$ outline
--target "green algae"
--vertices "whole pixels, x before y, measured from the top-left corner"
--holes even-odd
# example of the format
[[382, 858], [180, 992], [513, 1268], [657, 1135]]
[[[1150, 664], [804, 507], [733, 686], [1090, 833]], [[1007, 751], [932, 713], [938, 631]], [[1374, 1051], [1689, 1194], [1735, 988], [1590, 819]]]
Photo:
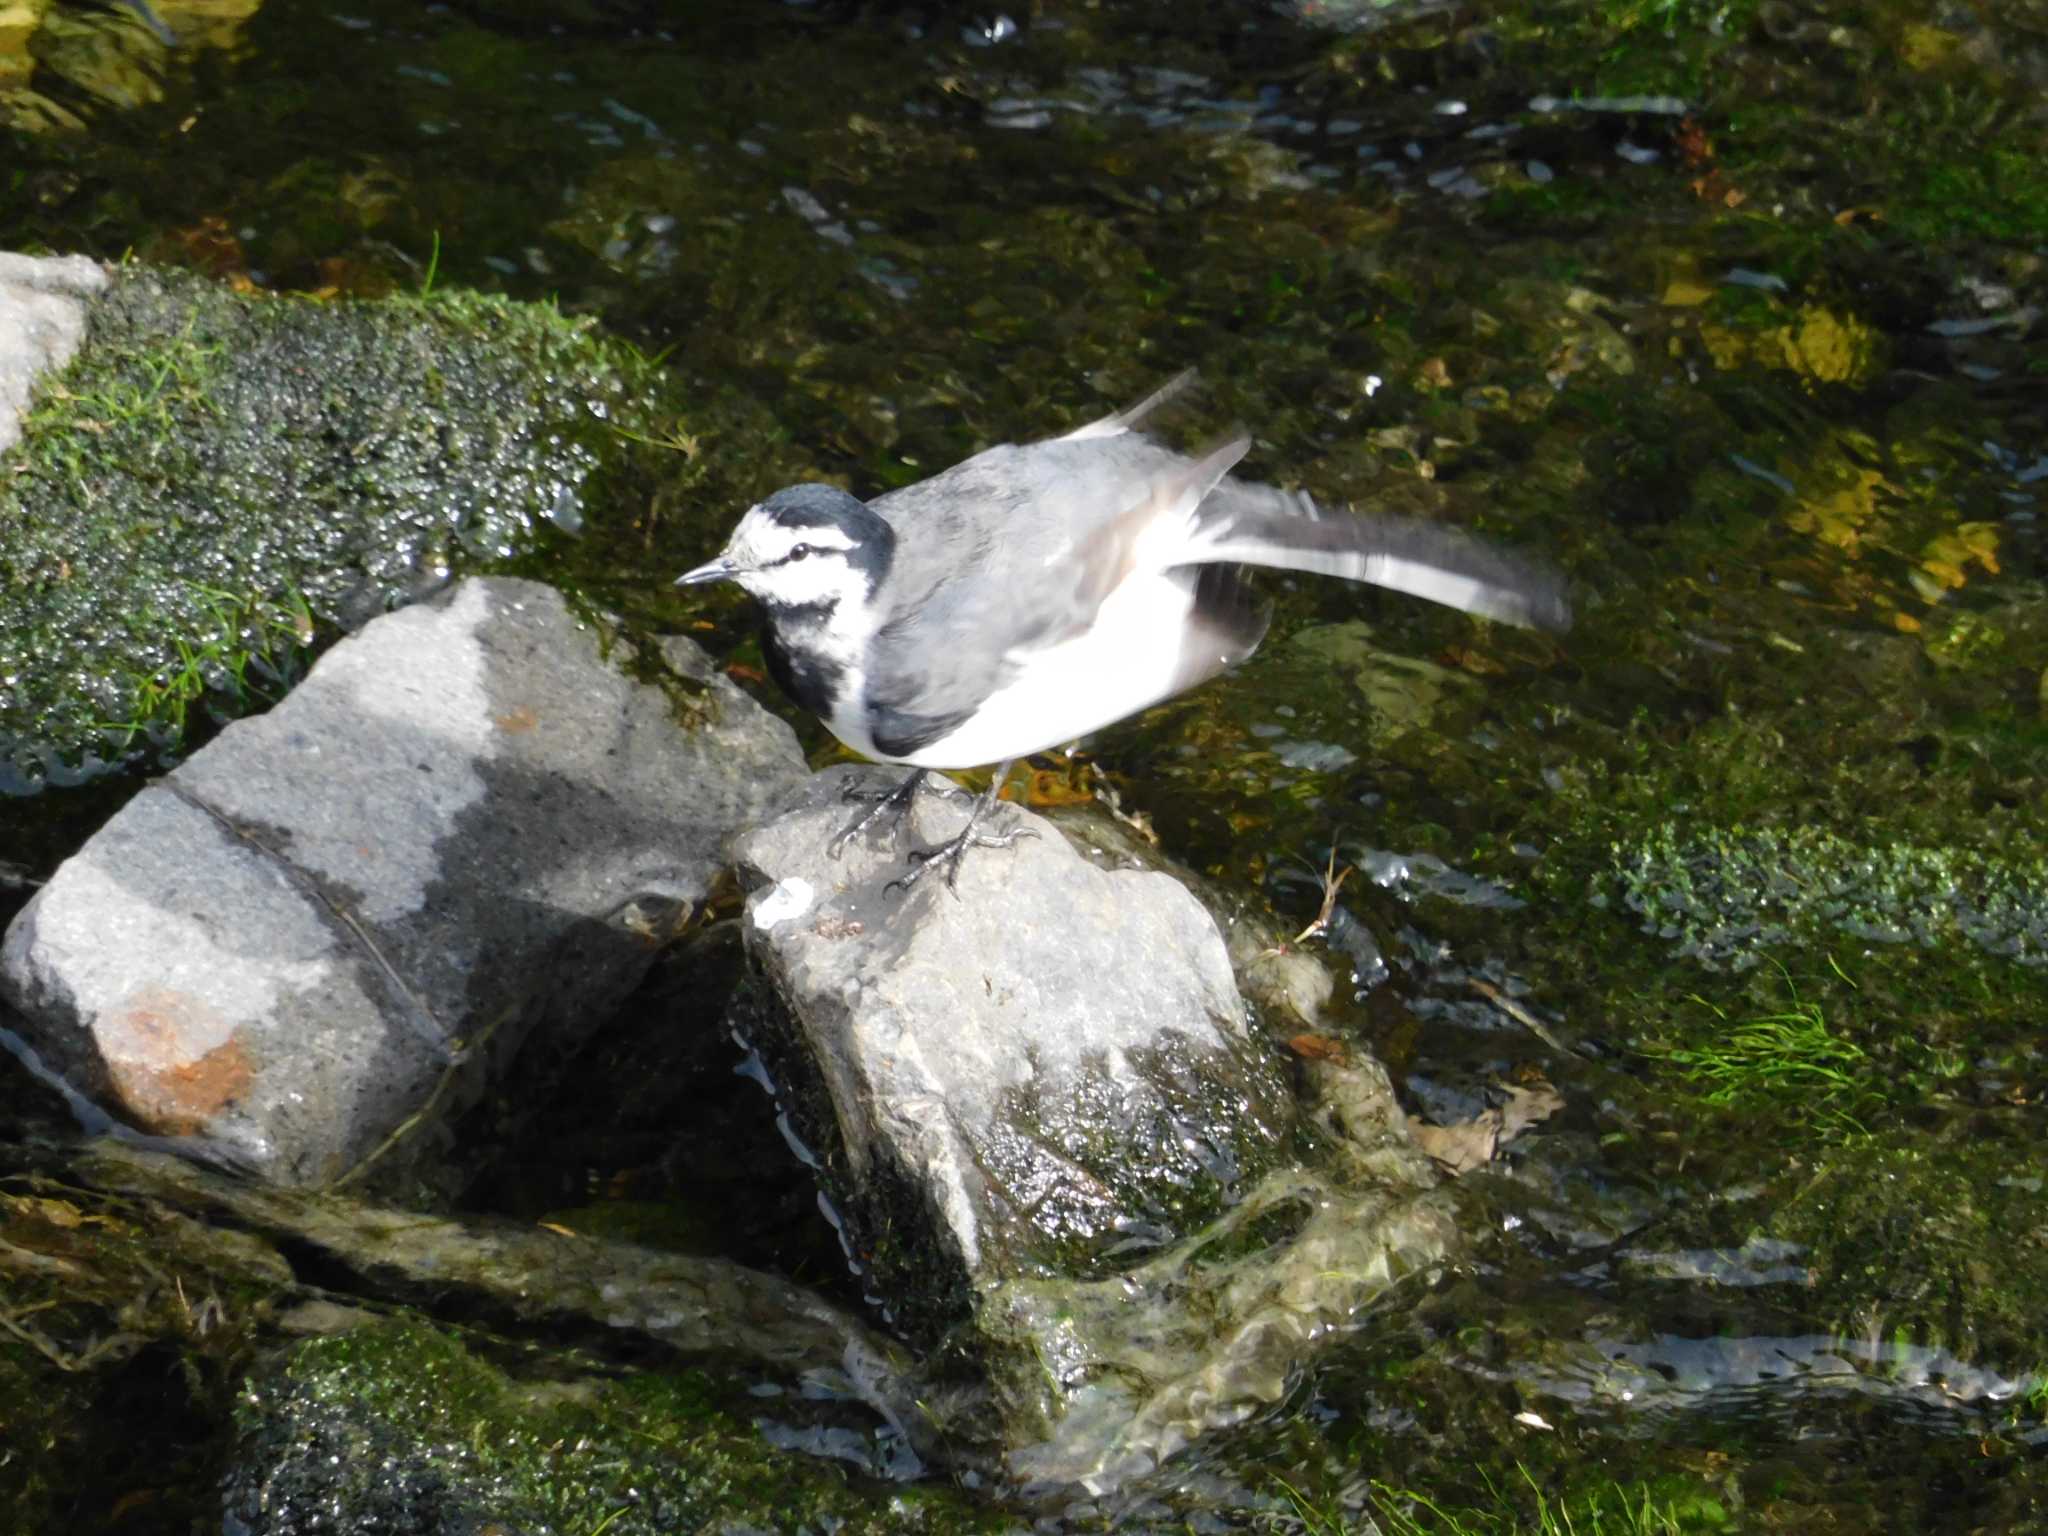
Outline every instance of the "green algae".
[[988, 1363], [992, 1388], [1011, 1429], [1010, 1468], [1023, 1478], [1103, 1487], [1145, 1477], [1210, 1431], [1282, 1404], [1314, 1338], [1393, 1308], [1416, 1293], [1457, 1248], [1448, 1206], [1419, 1155], [1405, 1145], [1345, 1176], [1283, 1170], [1250, 1188], [1223, 1218], [1107, 1280], [1076, 1281], [1024, 1274], [1002, 1277], [979, 1297], [980, 1326], [997, 1345]]
[[1801, 1243], [1811, 1275], [1814, 1311], [1843, 1335], [1903, 1341], [2016, 1375], [2047, 1360], [2048, 1259], [2039, 1243], [2009, 1241], [2011, 1233], [2033, 1230], [2039, 1209], [2041, 1176], [2031, 1132], [2014, 1108], [1990, 1105], [1969, 1116], [1954, 1118], [1932, 1135], [1908, 1136], [1901, 1127], [1833, 1149], [1783, 1181], [1783, 1196], [1766, 1223], [1768, 1234]]
[[139, 736], [158, 751], [176, 751], [199, 708], [224, 719], [275, 698], [322, 640], [460, 571], [498, 564], [534, 546], [554, 519], [604, 503], [599, 470], [620, 451], [610, 428], [648, 415], [652, 380], [644, 364], [551, 309], [460, 293], [366, 305], [248, 297], [173, 273], [123, 267], [94, 309], [90, 341], [63, 377], [46, 383], [0, 490], [0, 618], [14, 647], [0, 694], [0, 774], [15, 793], [130, 752]]
[[305, 1342], [254, 1373], [236, 1403], [239, 1451], [223, 1504], [232, 1517], [280, 1534], [346, 1528], [469, 1529], [489, 1525], [524, 1531], [635, 1533], [739, 1527], [787, 1532], [854, 1527], [862, 1530], [968, 1532], [1000, 1527], [953, 1496], [932, 1488], [897, 1488], [883, 1495], [825, 1461], [790, 1455], [755, 1427], [755, 1418], [801, 1420], [801, 1406], [746, 1396], [726, 1383], [692, 1372], [575, 1373], [568, 1361], [522, 1365], [522, 1351], [467, 1340], [423, 1322], [392, 1319]]
[[1846, 939], [1937, 948], [1967, 944], [2031, 967], [2048, 966], [2048, 859], [1886, 843], [1855, 843], [1815, 827], [1712, 833], [1668, 824], [1652, 829], [1637, 846], [1615, 850], [1620, 902], [1679, 955], [1713, 966], [1747, 967], [1793, 942], [1819, 946]]

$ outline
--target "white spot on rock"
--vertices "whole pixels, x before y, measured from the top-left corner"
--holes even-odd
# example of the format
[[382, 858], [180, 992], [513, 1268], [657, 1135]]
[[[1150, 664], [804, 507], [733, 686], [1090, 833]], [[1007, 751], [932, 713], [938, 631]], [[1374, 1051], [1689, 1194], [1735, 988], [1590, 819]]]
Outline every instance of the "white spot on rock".
[[752, 916], [757, 927], [765, 931], [784, 921], [801, 916], [815, 904], [816, 892], [810, 882], [800, 877], [792, 877], [779, 883], [755, 904]]

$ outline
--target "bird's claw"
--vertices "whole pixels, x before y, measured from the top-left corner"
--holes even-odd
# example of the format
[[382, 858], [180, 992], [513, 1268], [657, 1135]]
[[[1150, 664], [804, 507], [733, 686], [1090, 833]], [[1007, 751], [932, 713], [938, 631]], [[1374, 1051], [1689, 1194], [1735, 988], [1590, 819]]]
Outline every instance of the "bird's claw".
[[865, 803], [868, 808], [830, 840], [827, 846], [828, 857], [837, 860], [847, 843], [884, 815], [892, 815], [900, 822], [907, 814], [925, 774], [920, 770], [885, 791], [877, 793], [857, 781], [849, 783], [842, 788], [842, 800]]
[[908, 856], [908, 867], [902, 876], [887, 883], [883, 891], [906, 891], [935, 867], [945, 865], [945, 886], [957, 896], [957, 877], [961, 861], [968, 848], [1005, 848], [1024, 838], [1036, 839], [1040, 835], [1035, 828], [1019, 826], [1000, 832], [983, 831], [971, 823], [954, 837], [932, 847], [911, 850]]

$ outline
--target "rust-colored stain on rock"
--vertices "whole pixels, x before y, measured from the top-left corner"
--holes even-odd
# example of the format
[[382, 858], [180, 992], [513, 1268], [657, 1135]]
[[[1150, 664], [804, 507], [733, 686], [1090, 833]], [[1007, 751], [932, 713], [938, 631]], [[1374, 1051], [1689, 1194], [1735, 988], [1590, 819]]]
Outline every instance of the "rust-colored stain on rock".
[[192, 995], [168, 988], [156, 987], [141, 989], [100, 1021], [97, 1030], [112, 1084], [125, 1107], [149, 1129], [166, 1134], [188, 1134], [204, 1129], [220, 1111], [246, 1093], [254, 1072], [237, 1034], [215, 1010]]

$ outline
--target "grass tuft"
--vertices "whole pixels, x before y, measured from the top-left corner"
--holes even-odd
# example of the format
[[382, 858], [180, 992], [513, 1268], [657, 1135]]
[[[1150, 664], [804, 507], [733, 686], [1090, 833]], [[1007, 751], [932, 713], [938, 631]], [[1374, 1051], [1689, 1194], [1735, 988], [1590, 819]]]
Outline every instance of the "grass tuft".
[[1792, 1110], [1798, 1117], [1835, 1136], [1859, 1138], [1869, 1134], [1855, 1112], [1877, 1095], [1873, 1079], [1875, 1065], [1863, 1047], [1831, 1030], [1820, 1003], [1801, 998], [1789, 974], [1779, 967], [1789, 997], [1784, 1007], [1736, 1020], [1725, 1009], [1696, 993], [1688, 998], [1712, 1015], [1718, 1026], [1703, 1038], [1683, 1043], [1653, 1043], [1638, 1047], [1640, 1054], [1678, 1068], [1703, 1105], [1722, 1110], [1773, 1107]]
[[1451, 1507], [1421, 1492], [1376, 1479], [1370, 1482], [1369, 1508], [1356, 1514], [1337, 1508], [1323, 1508], [1280, 1479], [1301, 1528], [1312, 1536], [1351, 1536], [1370, 1532], [1382, 1536], [1699, 1536], [1728, 1529], [1731, 1520], [1723, 1503], [1702, 1488], [1663, 1494], [1646, 1485], [1627, 1486], [1610, 1482], [1563, 1496], [1548, 1495], [1525, 1463], [1514, 1463], [1525, 1490], [1503, 1489], [1488, 1481], [1490, 1500], [1486, 1505]]
[[213, 698], [233, 717], [248, 713], [257, 705], [275, 704], [302, 674], [316, 627], [306, 598], [294, 588], [280, 601], [189, 583], [211, 625], [198, 639], [176, 639], [177, 661], [138, 679], [132, 693], [137, 707], [127, 720], [97, 722], [100, 729], [117, 735], [116, 750], [125, 750], [141, 734], [174, 743], [185, 740], [191, 708]]

